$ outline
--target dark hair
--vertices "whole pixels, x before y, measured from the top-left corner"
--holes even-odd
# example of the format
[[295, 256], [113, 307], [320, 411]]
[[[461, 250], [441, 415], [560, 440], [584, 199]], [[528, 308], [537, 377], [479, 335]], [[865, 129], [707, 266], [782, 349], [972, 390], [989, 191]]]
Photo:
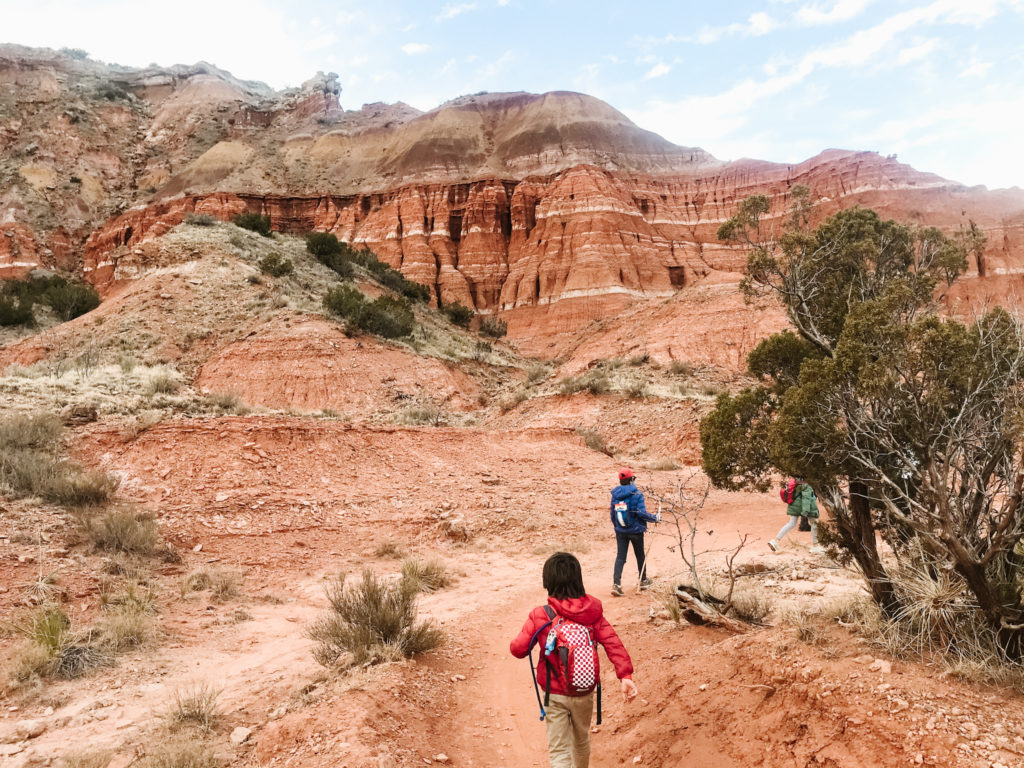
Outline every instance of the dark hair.
[[578, 560], [574, 555], [563, 552], [557, 552], [548, 558], [543, 567], [543, 585], [550, 596], [558, 599], [581, 598], [585, 596], [581, 566]]
[[635, 481], [635, 476], [628, 478], [624, 478], [620, 480], [620, 485], [624, 486], [633, 484]]

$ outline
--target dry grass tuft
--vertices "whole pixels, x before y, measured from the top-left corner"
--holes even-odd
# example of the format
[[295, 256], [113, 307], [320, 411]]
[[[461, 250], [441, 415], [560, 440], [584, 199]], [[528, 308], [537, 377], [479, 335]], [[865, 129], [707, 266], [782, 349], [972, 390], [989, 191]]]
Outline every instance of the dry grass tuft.
[[392, 540], [387, 540], [380, 543], [374, 551], [374, 557], [381, 558], [400, 559], [405, 556], [404, 550], [400, 544]]
[[60, 768], [107, 768], [113, 753], [108, 750], [95, 750], [72, 754], [68, 754], [61, 757], [59, 764]]
[[416, 587], [404, 578], [394, 581], [381, 580], [370, 571], [364, 571], [362, 581], [346, 586], [344, 574], [328, 583], [326, 591], [332, 612], [318, 619], [308, 630], [308, 636], [317, 642], [313, 657], [321, 664], [328, 667], [375, 664], [410, 657], [439, 647], [444, 639], [442, 633], [430, 622], [416, 622]]
[[223, 768], [225, 761], [216, 755], [205, 742], [192, 739], [176, 739], [159, 744], [151, 749], [142, 768]]
[[645, 464], [644, 467], [649, 470], [656, 471], [674, 471], [680, 469], [680, 465], [674, 460], [668, 457], [663, 457], [651, 461]]
[[105, 513], [101, 516], [84, 518], [83, 525], [87, 535], [97, 548], [110, 552], [139, 555], [153, 555], [159, 550], [159, 538], [156, 523], [152, 515], [123, 510], [116, 510]]
[[402, 562], [402, 578], [419, 592], [433, 592], [446, 587], [452, 583], [452, 577], [448, 572], [445, 564], [440, 558], [432, 558], [424, 561], [416, 558], [408, 558]]
[[197, 683], [175, 691], [171, 708], [167, 714], [167, 719], [172, 730], [177, 730], [183, 727], [193, 727], [211, 731], [218, 722], [221, 716], [217, 701], [220, 692], [205, 683]]
[[446, 424], [448, 420], [448, 415], [444, 410], [433, 404], [410, 406], [397, 413], [394, 418], [394, 422], [401, 425], [420, 426], [440, 426]]
[[239, 574], [215, 569], [201, 569], [187, 574], [182, 583], [181, 592], [183, 596], [191, 592], [210, 591], [212, 599], [223, 602], [239, 597], [242, 578]]
[[586, 445], [589, 449], [602, 453], [609, 456], [613, 456], [614, 452], [613, 448], [608, 444], [605, 438], [601, 433], [594, 429], [578, 427], [574, 431], [583, 438]]

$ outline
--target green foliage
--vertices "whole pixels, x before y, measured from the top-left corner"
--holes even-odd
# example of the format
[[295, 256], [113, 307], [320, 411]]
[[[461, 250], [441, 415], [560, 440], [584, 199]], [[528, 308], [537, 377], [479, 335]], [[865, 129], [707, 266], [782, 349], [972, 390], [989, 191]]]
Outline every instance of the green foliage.
[[313, 657], [324, 666], [333, 667], [341, 664], [362, 665], [402, 659], [434, 649], [442, 644], [444, 635], [429, 622], [416, 622], [416, 600], [419, 585], [404, 577], [396, 581], [380, 579], [367, 569], [360, 583], [346, 586], [344, 575], [328, 584], [326, 591], [332, 612], [318, 620], [309, 628], [308, 635], [317, 643]]
[[217, 223], [217, 219], [213, 216], [209, 214], [205, 214], [187, 213], [184, 218], [185, 223], [192, 226], [206, 227], [215, 225]]
[[270, 237], [271, 233], [271, 220], [269, 215], [264, 215], [253, 212], [246, 212], [235, 215], [232, 219], [232, 223], [241, 228], [256, 232], [264, 237]]
[[508, 331], [508, 326], [506, 321], [493, 317], [488, 316], [482, 319], [479, 328], [480, 333], [486, 336], [497, 339], [506, 336]]
[[375, 280], [382, 285], [412, 301], [425, 302], [430, 299], [430, 292], [427, 287], [408, 279], [385, 263], [379, 261], [376, 255], [367, 249], [355, 250], [349, 244], [339, 240], [333, 233], [311, 232], [306, 237], [306, 250], [323, 264], [334, 271], [344, 280], [352, 279], [354, 273], [352, 265], [357, 264], [368, 270]]
[[748, 371], [751, 375], [759, 379], [766, 377], [772, 382], [773, 391], [780, 394], [797, 383], [802, 363], [808, 358], [821, 358], [821, 352], [811, 343], [787, 330], [774, 334], [760, 342], [756, 348], [749, 353], [747, 360]]
[[325, 256], [345, 253], [348, 248], [347, 244], [341, 242], [334, 233], [326, 232], [310, 232], [305, 236], [306, 248], [310, 254], [319, 259]]
[[473, 310], [458, 302], [451, 302], [443, 305], [442, 310], [443, 314], [455, 325], [464, 328], [468, 328], [474, 316]]
[[715, 409], [700, 422], [700, 435], [704, 471], [716, 486], [733, 490], [749, 487], [764, 490], [770, 481], [772, 468], [768, 452], [770, 440], [769, 431], [776, 400], [766, 388], [746, 388], [735, 396], [725, 392], [718, 396]]
[[49, 305], [62, 320], [71, 320], [97, 307], [100, 303], [98, 294], [92, 286], [71, 282], [59, 276], [48, 276], [44, 277], [34, 277], [21, 281], [4, 281], [0, 290], [0, 325], [30, 325], [34, 320], [32, 310], [34, 305], [38, 303]]
[[75, 60], [86, 60], [89, 56], [88, 52], [83, 49], [66, 47], [63, 47], [59, 49], [61, 53]]
[[264, 274], [268, 274], [274, 277], [281, 277], [294, 273], [294, 267], [291, 260], [283, 257], [276, 253], [272, 253], [263, 257], [258, 264], [261, 270]]
[[92, 286], [80, 284], [65, 283], [50, 286], [47, 290], [43, 299], [57, 314], [61, 319], [68, 321], [80, 316], [98, 307], [100, 302], [98, 293]]
[[350, 286], [343, 285], [330, 290], [325, 296], [323, 303], [327, 310], [347, 320], [347, 328], [354, 332], [362, 331], [388, 338], [397, 338], [410, 335], [415, 325], [415, 320], [412, 310], [403, 299], [386, 296], [367, 302], [361, 292]]

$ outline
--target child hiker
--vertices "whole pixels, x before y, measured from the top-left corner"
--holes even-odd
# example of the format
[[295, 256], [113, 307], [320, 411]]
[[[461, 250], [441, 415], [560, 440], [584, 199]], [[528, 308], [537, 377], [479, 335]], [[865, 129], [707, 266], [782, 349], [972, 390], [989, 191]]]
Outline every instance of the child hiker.
[[817, 553], [825, 550], [818, 544], [818, 530], [817, 523], [819, 514], [814, 491], [809, 484], [805, 483], [801, 478], [795, 477], [790, 479], [780, 491], [780, 495], [783, 501], [787, 503], [787, 513], [790, 517], [789, 521], [768, 544], [772, 551], [778, 552], [782, 540], [800, 521], [805, 520], [809, 523], [812, 536], [812, 546], [810, 551]]
[[543, 567], [542, 580], [548, 594], [547, 605], [532, 610], [519, 634], [510, 644], [511, 653], [519, 659], [530, 655], [534, 644], [541, 646], [535, 683], [543, 685], [546, 695], [541, 710], [546, 723], [551, 768], [588, 768], [590, 752], [590, 728], [596, 688], [600, 723], [600, 687], [596, 644], [602, 645], [620, 680], [623, 698], [628, 703], [637, 696], [637, 689], [631, 678], [633, 670], [631, 660], [616, 632], [604, 617], [601, 601], [585, 593], [580, 562], [571, 553], [558, 552], [548, 558]]

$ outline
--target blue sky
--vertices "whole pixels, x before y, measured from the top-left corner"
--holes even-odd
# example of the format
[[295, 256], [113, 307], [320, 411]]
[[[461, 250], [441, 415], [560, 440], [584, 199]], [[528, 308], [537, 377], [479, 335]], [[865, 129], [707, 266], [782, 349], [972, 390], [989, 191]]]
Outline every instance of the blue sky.
[[297, 84], [320, 69], [339, 73], [344, 108], [375, 101], [403, 101], [425, 110], [466, 92], [578, 90], [603, 98], [641, 125], [679, 144], [702, 147], [722, 159], [752, 157], [783, 162], [797, 162], [830, 147], [874, 150], [963, 183], [1024, 187], [1024, 0], [766, 0], [762, 2], [585, 2], [574, 0], [462, 0], [434, 3], [399, 0], [368, 2], [306, 0], [299, 11], [283, 0], [182, 0], [162, 5], [116, 0], [78, 2], [0, 0], [0, 39], [25, 45], [82, 48], [101, 60], [130, 65], [211, 62], [244, 79], [258, 79], [278, 88]]

